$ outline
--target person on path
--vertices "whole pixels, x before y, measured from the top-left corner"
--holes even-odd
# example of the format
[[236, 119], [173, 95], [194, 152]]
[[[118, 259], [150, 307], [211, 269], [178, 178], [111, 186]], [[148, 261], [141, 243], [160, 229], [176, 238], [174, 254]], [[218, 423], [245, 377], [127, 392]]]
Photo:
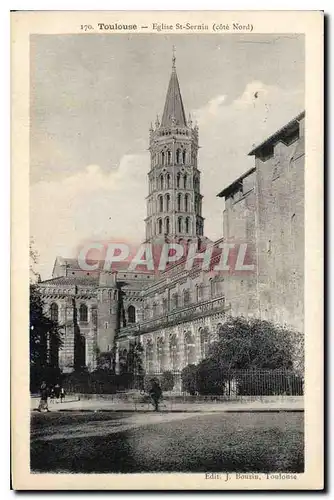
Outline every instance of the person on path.
[[48, 389], [46, 383], [43, 381], [40, 388], [40, 397], [41, 397], [38, 409], [38, 411], [43, 412], [43, 411], [48, 412], [50, 411], [48, 407]]
[[162, 392], [161, 388], [159, 384], [156, 380], [152, 379], [151, 382], [151, 387], [149, 393], [154, 405], [154, 411], [159, 411], [159, 400], [160, 402], [162, 396]]
[[65, 391], [63, 387], [61, 387], [60, 392], [60, 398], [62, 404], [63, 400], [65, 400]]
[[57, 383], [54, 388], [54, 391], [55, 397], [57, 400], [58, 401], [60, 397], [60, 385]]

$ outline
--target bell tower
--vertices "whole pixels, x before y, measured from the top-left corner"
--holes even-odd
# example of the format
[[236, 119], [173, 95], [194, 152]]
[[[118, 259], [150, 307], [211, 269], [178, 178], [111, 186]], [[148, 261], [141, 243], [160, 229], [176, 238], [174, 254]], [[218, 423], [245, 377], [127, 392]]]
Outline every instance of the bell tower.
[[191, 118], [186, 119], [175, 63], [176, 59], [173, 47], [172, 69], [163, 112], [161, 122], [157, 116], [154, 128], [151, 124], [149, 135], [150, 169], [148, 176], [149, 193], [147, 199], [146, 236], [146, 242], [155, 243], [166, 241], [173, 241], [183, 243], [195, 242], [203, 237], [204, 221], [202, 214], [202, 196], [200, 192], [200, 172], [197, 165], [198, 146], [198, 127], [193, 125]]

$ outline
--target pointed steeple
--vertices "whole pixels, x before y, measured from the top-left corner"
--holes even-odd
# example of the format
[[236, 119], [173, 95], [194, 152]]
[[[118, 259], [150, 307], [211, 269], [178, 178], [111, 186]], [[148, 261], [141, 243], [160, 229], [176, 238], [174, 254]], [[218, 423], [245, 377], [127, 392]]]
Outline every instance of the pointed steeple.
[[186, 123], [185, 113], [182, 100], [175, 64], [176, 59], [175, 54], [175, 50], [173, 46], [172, 71], [167, 92], [165, 104], [162, 118], [161, 122], [161, 126], [164, 127], [176, 126], [185, 127]]

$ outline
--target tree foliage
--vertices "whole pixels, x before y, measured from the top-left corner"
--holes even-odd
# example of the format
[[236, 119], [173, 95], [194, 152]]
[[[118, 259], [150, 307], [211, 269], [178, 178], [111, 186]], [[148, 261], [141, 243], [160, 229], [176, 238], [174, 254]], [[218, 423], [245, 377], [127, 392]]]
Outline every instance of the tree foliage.
[[182, 386], [182, 390], [192, 395], [195, 395], [197, 390], [197, 366], [194, 364], [189, 364], [182, 370], [181, 374]]
[[161, 382], [161, 387], [162, 391], [172, 391], [174, 387], [175, 382], [173, 373], [170, 371], [166, 371], [162, 373]]
[[230, 317], [220, 328], [217, 341], [210, 345], [209, 358], [221, 368], [228, 369], [292, 369], [294, 364], [294, 355], [296, 351], [296, 347], [300, 340], [301, 334], [283, 326], [276, 325], [268, 321], [257, 319], [247, 319], [243, 317]]
[[216, 395], [229, 393], [231, 389], [231, 384], [238, 393], [247, 395], [303, 393], [303, 350], [304, 346], [302, 334], [286, 327], [274, 324], [268, 321], [257, 319], [247, 319], [243, 317], [230, 317], [220, 328], [217, 339], [210, 345], [208, 357], [196, 365], [189, 365], [181, 372], [183, 389], [191, 394]]
[[29, 329], [30, 351], [30, 364], [31, 378], [38, 384], [42, 378], [50, 378], [52, 370], [57, 370], [58, 360], [57, 353], [62, 344], [62, 337], [59, 324], [51, 320], [48, 316], [44, 314], [43, 307], [43, 300], [37, 285], [33, 284], [30, 287], [30, 325]]
[[213, 394], [224, 394], [225, 383], [227, 375], [226, 371], [219, 369], [217, 361], [211, 358], [203, 359], [197, 366], [196, 379], [196, 388], [199, 393], [204, 395]]

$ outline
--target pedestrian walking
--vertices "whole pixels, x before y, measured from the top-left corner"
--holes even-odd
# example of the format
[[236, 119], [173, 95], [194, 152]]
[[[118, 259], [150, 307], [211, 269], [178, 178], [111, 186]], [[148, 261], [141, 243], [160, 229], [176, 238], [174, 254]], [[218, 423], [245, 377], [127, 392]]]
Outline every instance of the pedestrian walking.
[[55, 392], [53, 387], [51, 387], [50, 392], [50, 404], [53, 403], [54, 403], [55, 397]]
[[48, 389], [46, 383], [43, 381], [40, 388], [40, 401], [38, 409], [38, 411], [43, 412], [48, 412], [50, 411], [48, 407]]
[[65, 391], [63, 387], [61, 387], [60, 392], [60, 396], [61, 404], [65, 399], [65, 395], [66, 395]]
[[57, 399], [57, 403], [60, 398], [60, 385], [57, 383], [54, 388], [54, 390], [55, 398]]
[[152, 379], [151, 382], [151, 387], [149, 393], [154, 405], [154, 411], [159, 411], [159, 403], [162, 397], [162, 390], [159, 384], [156, 380]]

